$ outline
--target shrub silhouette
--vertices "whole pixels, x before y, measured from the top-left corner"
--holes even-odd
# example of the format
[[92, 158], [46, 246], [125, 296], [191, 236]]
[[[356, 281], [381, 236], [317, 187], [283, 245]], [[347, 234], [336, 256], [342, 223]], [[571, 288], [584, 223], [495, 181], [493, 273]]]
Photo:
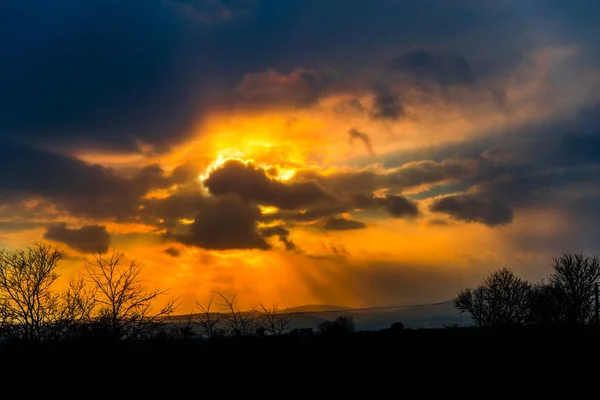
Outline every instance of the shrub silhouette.
[[405, 329], [405, 327], [403, 323], [401, 322], [395, 322], [391, 325], [390, 330], [395, 331], [400, 331]]
[[320, 324], [317, 329], [320, 335], [335, 336], [346, 335], [351, 333], [355, 331], [355, 323], [353, 317], [345, 316], [339, 316], [334, 320], [328, 320], [324, 321]]

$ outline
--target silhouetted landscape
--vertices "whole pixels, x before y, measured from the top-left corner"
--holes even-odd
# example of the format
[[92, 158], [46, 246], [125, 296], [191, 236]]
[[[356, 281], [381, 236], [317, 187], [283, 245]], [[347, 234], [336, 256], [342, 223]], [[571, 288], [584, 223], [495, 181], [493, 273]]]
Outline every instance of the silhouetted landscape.
[[298, 363], [337, 353], [362, 359], [374, 359], [399, 353], [412, 362], [413, 357], [442, 357], [441, 365], [454, 362], [452, 357], [473, 357], [482, 351], [504, 356], [525, 350], [542, 360], [550, 342], [557, 353], [584, 348], [588, 356], [595, 354], [600, 336], [598, 294], [600, 279], [600, 258], [581, 254], [564, 254], [553, 259], [551, 275], [544, 281], [533, 284], [519, 278], [506, 268], [493, 272], [476, 287], [463, 290], [452, 301], [422, 305], [353, 309], [330, 305], [312, 305], [289, 309], [258, 305], [250, 310], [240, 310], [235, 295], [229, 298], [217, 292], [207, 304], [198, 303], [193, 313], [177, 314], [177, 300], [169, 300], [161, 310], [153, 310], [152, 302], [168, 293], [158, 289], [150, 290], [141, 283], [142, 264], [136, 261], [124, 263], [124, 252], [100, 253], [88, 260], [80, 279], [71, 279], [68, 290], [58, 291], [52, 285], [58, 277], [56, 269], [64, 253], [59, 248], [39, 242], [24, 249], [12, 251], [0, 251], [0, 348], [4, 356], [59, 354], [63, 357], [105, 357], [109, 354], [144, 354], [162, 358], [199, 357], [206, 361], [221, 363], [281, 356]]

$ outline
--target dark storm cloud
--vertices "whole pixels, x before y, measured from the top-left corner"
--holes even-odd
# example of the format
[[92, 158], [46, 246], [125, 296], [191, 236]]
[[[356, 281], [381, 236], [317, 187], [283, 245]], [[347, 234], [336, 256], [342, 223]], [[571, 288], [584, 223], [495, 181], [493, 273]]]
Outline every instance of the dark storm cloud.
[[65, 244], [75, 250], [86, 253], [91, 253], [106, 252], [110, 244], [110, 235], [104, 226], [93, 225], [89, 225], [73, 229], [68, 228], [65, 223], [50, 225], [43, 238]]
[[266, 250], [270, 248], [269, 244], [259, 232], [256, 225], [261, 216], [258, 206], [246, 204], [235, 197], [226, 197], [228, 198], [207, 199], [196, 215], [194, 222], [190, 225], [187, 233], [177, 235], [175, 239], [184, 244], [200, 247], [210, 250], [245, 249], [257, 249]]
[[6, 172], [0, 175], [0, 193], [5, 201], [16, 201], [39, 196], [52, 201], [59, 208], [75, 214], [96, 217], [116, 217], [123, 218], [131, 216], [138, 201], [148, 190], [170, 186], [170, 180], [157, 165], [150, 165], [142, 168], [130, 176], [123, 176], [108, 168], [98, 165], [92, 165], [71, 157], [9, 142], [0, 143], [0, 169]]
[[513, 219], [513, 210], [493, 200], [478, 198], [478, 195], [455, 195], [435, 200], [430, 209], [435, 212], [445, 213], [457, 219], [467, 222], [477, 222], [492, 227], [511, 223]]
[[413, 217], [417, 216], [419, 212], [417, 203], [399, 195], [387, 195], [383, 197], [379, 197], [365, 194], [357, 194], [352, 197], [357, 207], [364, 209], [382, 208], [391, 216], [395, 218]]
[[294, 209], [324, 200], [328, 201], [329, 197], [319, 185], [312, 181], [296, 181], [288, 183], [283, 183], [269, 178], [264, 170], [251, 164], [236, 160], [230, 160], [212, 172], [203, 183], [213, 195], [221, 195], [229, 193], [237, 194], [245, 201], [258, 203], [262, 205], [271, 205], [283, 209]]
[[[0, 17], [0, 50], [4, 56], [0, 71], [0, 140], [10, 137], [25, 141], [35, 140], [71, 146], [92, 145], [96, 147], [135, 148], [140, 141], [152, 143], [160, 149], [181, 138], [212, 98], [215, 86], [227, 91], [232, 90], [246, 73], [268, 70], [285, 71], [332, 68], [350, 73], [365, 69], [383, 61], [382, 54], [406, 54], [397, 64], [412, 71], [416, 69], [438, 79], [468, 82], [469, 74], [460, 57], [467, 59], [473, 70], [483, 70], [484, 74], [504, 73], [515, 65], [525, 50], [539, 46], [541, 34], [536, 29], [538, 21], [552, 21], [556, 29], [552, 33], [562, 35], [564, 40], [580, 41], [597, 33], [598, 6], [586, 0], [565, 3], [545, 2], [536, 5], [534, 14], [522, 1], [489, 2], [430, 0], [422, 2], [361, 1], [279, 0], [250, 1], [198, 0], [131, 0], [127, 1], [31, 0], [3, 2]], [[393, 98], [381, 93], [377, 115], [392, 117], [402, 115]], [[322, 84], [309, 73], [301, 79], [313, 91]], [[424, 45], [431, 58], [413, 53], [415, 42]], [[200, 21], [180, 11], [183, 6], [200, 17]], [[450, 46], [459, 58], [444, 58]]]
[[[158, 224], [167, 228], [174, 228], [180, 219], [193, 219], [198, 212], [205, 204], [206, 199], [199, 189], [194, 189], [190, 190], [181, 190], [165, 198], [154, 198], [142, 200], [141, 203], [142, 209], [138, 212], [143, 218], [143, 220], [150, 224]], [[159, 223], [160, 219], [164, 222]]]
[[354, 230], [366, 228], [368, 226], [364, 223], [359, 221], [348, 219], [341, 217], [329, 217], [325, 222], [322, 227], [322, 229], [334, 231]]

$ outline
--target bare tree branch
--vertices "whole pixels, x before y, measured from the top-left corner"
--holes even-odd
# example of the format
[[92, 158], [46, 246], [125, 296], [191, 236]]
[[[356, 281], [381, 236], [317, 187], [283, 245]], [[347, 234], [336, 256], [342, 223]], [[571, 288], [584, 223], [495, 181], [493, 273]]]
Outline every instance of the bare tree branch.
[[153, 310], [152, 303], [158, 298], [168, 292], [168, 290], [150, 289], [143, 285], [140, 276], [143, 270], [143, 264], [134, 259], [128, 264], [124, 264], [125, 251], [117, 252], [114, 248], [109, 256], [104, 256], [100, 253], [95, 254], [92, 260], [85, 261], [85, 277], [95, 288], [97, 292], [96, 302], [98, 306], [96, 312], [96, 321], [106, 328], [110, 335], [123, 339], [131, 339], [150, 334], [163, 324], [164, 318], [172, 314], [177, 307], [175, 299], [170, 299], [165, 306], [158, 310]]
[[262, 324], [266, 332], [270, 334], [275, 336], [279, 336], [283, 334], [288, 330], [290, 325], [292, 321], [292, 317], [290, 313], [285, 309], [282, 311], [279, 310], [277, 304], [275, 304], [270, 308], [266, 308], [263, 304], [259, 304], [262, 310], [261, 314], [262, 320]]
[[28, 340], [42, 340], [47, 334], [49, 329], [59, 314], [59, 304], [60, 296], [51, 290], [51, 286], [59, 276], [56, 272], [56, 268], [64, 253], [58, 248], [38, 242], [26, 248], [9, 252], [0, 249], [0, 320], [8, 336], [22, 338]]

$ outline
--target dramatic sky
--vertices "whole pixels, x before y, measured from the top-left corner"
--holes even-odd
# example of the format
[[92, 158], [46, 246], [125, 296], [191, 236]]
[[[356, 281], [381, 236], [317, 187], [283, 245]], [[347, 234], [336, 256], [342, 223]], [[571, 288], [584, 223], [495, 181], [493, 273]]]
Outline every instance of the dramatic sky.
[[360, 306], [431, 302], [449, 299], [460, 289], [475, 283], [492, 270], [506, 266], [528, 279], [539, 280], [547, 274], [550, 258], [564, 252], [600, 253], [600, 4], [595, 0], [422, 0], [2, 0], [0, 12], [0, 247], [14, 249], [40, 240], [61, 245], [67, 254], [59, 269], [64, 278], [76, 273], [89, 253], [114, 247], [143, 262], [148, 284], [171, 288], [187, 308], [215, 291], [236, 295], [243, 305], [277, 302], [284, 306], [321, 303]]

